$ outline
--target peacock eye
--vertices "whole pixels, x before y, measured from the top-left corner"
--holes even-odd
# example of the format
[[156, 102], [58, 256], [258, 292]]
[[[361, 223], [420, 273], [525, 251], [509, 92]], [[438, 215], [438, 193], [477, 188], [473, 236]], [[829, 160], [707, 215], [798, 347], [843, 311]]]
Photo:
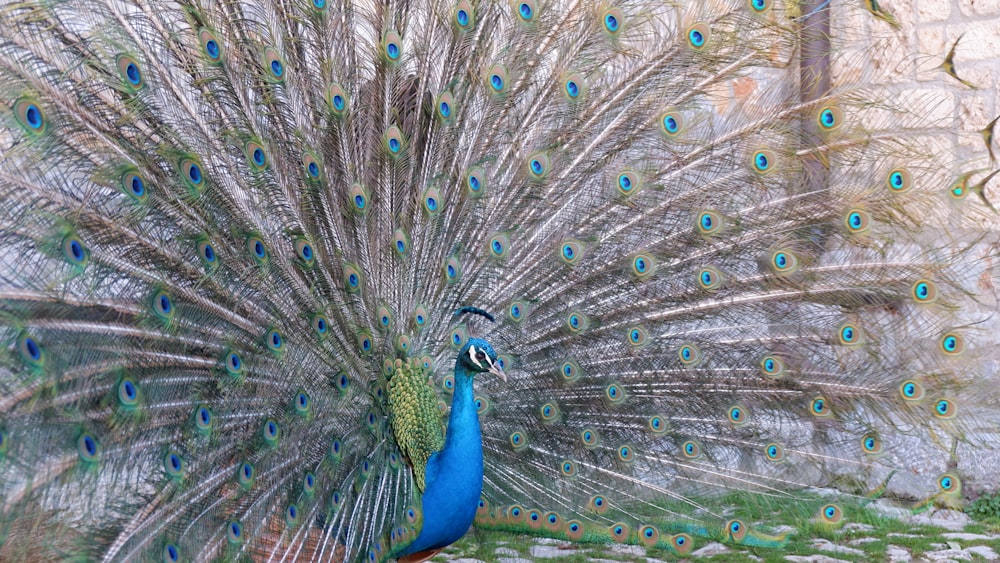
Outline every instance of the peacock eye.
[[482, 351], [478, 351], [476, 354], [476, 359], [480, 361], [484, 361], [486, 358], [486, 354]]

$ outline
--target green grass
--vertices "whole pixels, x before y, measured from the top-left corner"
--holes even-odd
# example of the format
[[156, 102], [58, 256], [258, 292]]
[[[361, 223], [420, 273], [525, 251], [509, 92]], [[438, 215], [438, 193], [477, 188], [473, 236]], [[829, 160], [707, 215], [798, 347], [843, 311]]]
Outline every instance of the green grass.
[[[844, 514], [843, 522], [836, 525], [821, 523], [813, 516], [826, 501], [820, 496], [803, 496], [794, 501], [764, 502], [759, 498], [733, 496], [723, 499], [725, 505], [732, 507], [732, 514], [766, 534], [785, 525], [795, 529], [786, 546], [780, 549], [756, 548], [727, 543], [730, 552], [700, 559], [704, 561], [748, 562], [752, 561], [783, 562], [786, 555], [792, 554], [805, 556], [818, 554], [849, 561], [885, 561], [888, 546], [893, 545], [907, 549], [915, 560], [925, 553], [945, 549], [948, 544], [962, 548], [978, 545], [988, 546], [1000, 554], [1000, 539], [963, 541], [948, 540], [941, 535], [947, 531], [936, 527], [914, 524], [883, 515], [867, 507], [869, 503], [865, 498], [845, 504], [842, 500], [838, 503]], [[515, 555], [496, 555], [499, 547], [515, 550], [520, 558], [535, 559], [530, 553], [531, 547], [538, 544], [538, 538], [529, 535], [476, 529], [432, 560], [437, 561], [466, 557], [489, 562]], [[580, 544], [571, 546], [570, 542], [557, 542], [546, 545], [569, 548], [558, 557], [536, 560], [558, 562], [586, 562], [596, 558], [626, 562], [645, 562], [647, 558], [668, 561], [688, 560], [664, 550], [649, 550], [644, 556], [609, 545]], [[982, 520], [965, 526], [964, 532], [988, 535], [1000, 533], [1000, 500], [994, 504], [981, 503], [990, 510], [980, 508], [973, 514]], [[819, 550], [814, 544], [815, 539], [825, 539], [837, 545], [859, 550], [860, 554]], [[706, 538], [695, 538], [695, 550], [717, 540]], [[853, 523], [868, 525], [873, 529], [854, 529], [846, 524]], [[850, 541], [861, 538], [874, 538], [870, 542], [851, 545]]]

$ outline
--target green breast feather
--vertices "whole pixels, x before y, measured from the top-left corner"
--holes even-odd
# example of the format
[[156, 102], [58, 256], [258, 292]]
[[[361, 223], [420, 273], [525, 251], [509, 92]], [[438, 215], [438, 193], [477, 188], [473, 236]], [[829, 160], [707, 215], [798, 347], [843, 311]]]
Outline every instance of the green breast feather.
[[425, 486], [425, 472], [427, 461], [432, 454], [444, 448], [444, 432], [435, 392], [429, 381], [429, 373], [419, 360], [408, 359], [404, 361], [397, 359], [395, 363], [395, 370], [388, 384], [388, 397], [392, 429], [401, 450], [410, 462], [418, 489], [423, 493]]

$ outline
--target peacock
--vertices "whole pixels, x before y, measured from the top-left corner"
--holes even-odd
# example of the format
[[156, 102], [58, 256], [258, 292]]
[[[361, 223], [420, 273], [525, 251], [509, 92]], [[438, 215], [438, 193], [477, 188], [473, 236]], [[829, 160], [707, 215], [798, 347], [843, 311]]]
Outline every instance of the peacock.
[[973, 156], [952, 152], [954, 140], [985, 124], [959, 122], [946, 96], [977, 87], [954, 47], [924, 89], [906, 90], [889, 58], [910, 25], [907, 16], [870, 2], [571, 0], [167, 0], [15, 0], [0, 7], [0, 560], [236, 561], [422, 560], [476, 528], [533, 534], [570, 542], [635, 544], [684, 554], [710, 540], [780, 550], [792, 532], [768, 523], [783, 512], [805, 525], [838, 526], [850, 509], [896, 487], [917, 506], [957, 504], [978, 474], [969, 459], [996, 442], [1000, 405], [989, 368], [997, 342], [990, 335], [997, 218], [990, 200], [992, 129], [987, 126]]

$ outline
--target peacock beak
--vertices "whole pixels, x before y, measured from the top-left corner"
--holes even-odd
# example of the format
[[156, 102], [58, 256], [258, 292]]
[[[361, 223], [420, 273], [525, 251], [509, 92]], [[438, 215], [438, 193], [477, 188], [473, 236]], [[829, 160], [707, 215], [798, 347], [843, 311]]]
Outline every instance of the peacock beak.
[[495, 364], [490, 367], [488, 372], [498, 377], [506, 383], [507, 381], [507, 376], [499, 365]]

